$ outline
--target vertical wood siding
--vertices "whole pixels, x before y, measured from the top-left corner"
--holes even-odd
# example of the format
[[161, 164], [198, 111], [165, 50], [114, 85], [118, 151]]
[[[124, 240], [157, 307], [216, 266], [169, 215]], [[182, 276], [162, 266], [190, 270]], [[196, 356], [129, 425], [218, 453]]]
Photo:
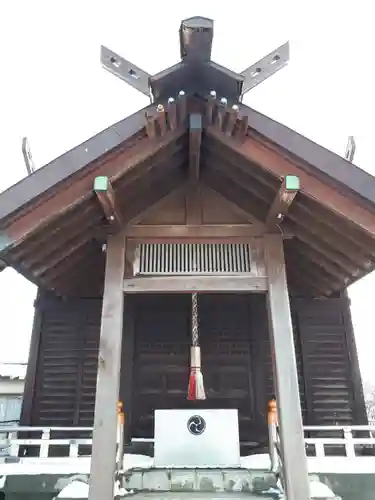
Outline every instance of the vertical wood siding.
[[[245, 440], [259, 439], [265, 428], [267, 400], [274, 394], [266, 309], [264, 297], [259, 295], [202, 295], [200, 299], [200, 335], [202, 350], [202, 362], [208, 399], [197, 406], [206, 407], [234, 407], [240, 410], [241, 438]], [[61, 300], [41, 292], [39, 302], [42, 313], [39, 342], [37, 366], [31, 414], [22, 421], [37, 425], [72, 426], [91, 426], [93, 419], [101, 309], [101, 300], [95, 299]], [[132, 435], [145, 436], [152, 435], [154, 408], [190, 407], [186, 397], [189, 361], [190, 329], [190, 297], [186, 295], [152, 296], [132, 297], [127, 307], [132, 309], [135, 337], [134, 356], [126, 360], [127, 371], [133, 375], [132, 391], [127, 389], [126, 400], [132, 399]], [[311, 424], [356, 423], [364, 407], [363, 396], [354, 398], [355, 386], [349, 346], [347, 319], [347, 302], [340, 298], [322, 300], [300, 299], [292, 301], [292, 310], [302, 409], [305, 423]], [[129, 364], [134, 357], [133, 369], [129, 371]]]

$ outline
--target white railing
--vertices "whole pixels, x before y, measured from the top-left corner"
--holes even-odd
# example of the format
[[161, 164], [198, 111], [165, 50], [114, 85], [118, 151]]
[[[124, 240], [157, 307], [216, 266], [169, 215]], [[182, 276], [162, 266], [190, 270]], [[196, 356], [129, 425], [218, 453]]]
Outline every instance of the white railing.
[[[0, 427], [0, 456], [9, 456], [16, 457], [26, 455], [28, 450], [32, 449], [39, 448], [37, 455], [40, 458], [49, 458], [51, 446], [66, 447], [66, 451], [61, 449], [62, 455], [74, 458], [78, 457], [82, 446], [90, 446], [90, 452], [85, 455], [91, 455], [92, 437], [93, 428], [89, 427], [85, 428], [81, 427], [52, 427], [48, 428], [42, 427], [29, 427], [23, 426], [11, 427]], [[25, 437], [20, 438], [19, 434], [37, 435], [37, 437]], [[83, 438], [78, 435], [89, 434], [89, 438]], [[54, 437], [54, 435], [58, 434], [60, 437]], [[60, 436], [65, 434], [66, 438]]]
[[[20, 457], [27, 456], [29, 450], [33, 450], [32, 457], [48, 458], [59, 448], [58, 456], [75, 458], [79, 456], [91, 456], [93, 427], [48, 427], [0, 426], [0, 457]], [[304, 426], [306, 449], [308, 456], [321, 458], [329, 456], [340, 456], [353, 457], [373, 454], [375, 457], [375, 425], [368, 426]], [[154, 443], [154, 439], [149, 438], [133, 438], [132, 442]], [[272, 432], [269, 437], [273, 436], [278, 446], [278, 432]], [[122, 432], [118, 432], [118, 442], [122, 448], [120, 437]], [[365, 447], [367, 453], [362, 453]], [[275, 450], [273, 456], [275, 462]]]
[[[363, 456], [363, 452], [364, 448], [371, 450], [375, 454], [375, 425], [369, 425], [367, 426], [304, 426], [306, 448], [309, 456], [314, 456], [318, 458], [337, 456], [344, 456], [349, 458], [353, 458], [359, 456]], [[307, 437], [305, 435], [318, 434], [318, 437]]]

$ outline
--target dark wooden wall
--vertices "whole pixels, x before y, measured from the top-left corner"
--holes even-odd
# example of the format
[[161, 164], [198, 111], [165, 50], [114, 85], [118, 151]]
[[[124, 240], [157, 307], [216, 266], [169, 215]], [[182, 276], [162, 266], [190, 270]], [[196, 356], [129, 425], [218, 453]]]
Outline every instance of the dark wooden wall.
[[[40, 292], [36, 304], [36, 311], [21, 423], [37, 425], [72, 426], [90, 426], [93, 422], [93, 416], [101, 308], [100, 299], [62, 300]], [[265, 297], [260, 295], [204, 295], [199, 298], [202, 362], [208, 399], [204, 402], [198, 403], [199, 407], [234, 407], [240, 410], [241, 440], [260, 441], [264, 438], [267, 401], [273, 394], [270, 352]], [[121, 384], [121, 392], [133, 436], [152, 436], [152, 415], [155, 407], [185, 408], [193, 404], [186, 400], [190, 337], [190, 297], [186, 295], [153, 296], [128, 297], [124, 315], [123, 365]], [[340, 298], [322, 299], [292, 299], [292, 310], [300, 385], [301, 401], [305, 424], [361, 424], [366, 422], [363, 395], [347, 298], [344, 294]]]

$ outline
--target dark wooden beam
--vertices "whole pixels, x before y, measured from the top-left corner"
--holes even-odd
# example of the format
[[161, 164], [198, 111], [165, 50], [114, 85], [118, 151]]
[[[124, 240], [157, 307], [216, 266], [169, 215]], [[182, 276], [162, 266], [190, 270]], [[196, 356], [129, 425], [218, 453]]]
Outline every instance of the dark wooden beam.
[[189, 177], [191, 181], [198, 181], [200, 173], [200, 157], [202, 137], [202, 115], [198, 113], [194, 113], [189, 116]]
[[178, 124], [177, 105], [177, 104], [174, 98], [169, 98], [167, 108], [167, 113], [169, 126], [172, 131], [176, 129]]
[[281, 446], [283, 461], [283, 474], [287, 499], [293, 500], [308, 500], [310, 496], [310, 488], [305, 448], [303, 427], [294, 340], [284, 259], [283, 242], [280, 235], [265, 235], [264, 240], [264, 247], [265, 261], [268, 279], [268, 292], [267, 297], [270, 333], [271, 349], [273, 360], [273, 368], [277, 399]]
[[34, 276], [38, 278], [43, 276], [50, 271], [52, 271], [62, 263], [64, 265], [71, 257], [73, 255], [86, 245], [95, 244], [92, 240], [98, 232], [100, 225], [95, 225], [89, 226], [82, 230], [82, 234], [79, 238], [74, 237], [67, 240], [61, 248], [54, 251], [45, 258], [40, 260], [36, 263], [34, 263], [32, 269]]
[[99, 250], [94, 243], [87, 243], [79, 250], [70, 255], [69, 259], [62, 260], [58, 263], [51, 269], [49, 269], [40, 281], [42, 281], [46, 284], [53, 285], [55, 281], [61, 278], [61, 276], [71, 279], [70, 273], [74, 274], [77, 268], [83, 266], [86, 261], [98, 254]]
[[27, 267], [36, 269], [39, 266], [46, 266], [51, 258], [53, 261], [56, 256], [61, 256], [64, 258], [70, 255], [69, 251], [77, 242], [83, 245], [92, 239], [96, 238], [98, 234], [105, 233], [101, 219], [93, 215], [85, 221], [80, 219], [77, 221], [75, 217], [71, 220], [71, 228], [62, 229], [62, 234], [58, 234], [53, 231], [50, 231], [57, 236], [51, 238], [50, 242], [47, 238], [38, 250], [35, 246], [33, 252], [25, 252], [25, 254], [14, 258], [19, 258], [27, 264]]
[[365, 399], [362, 381], [355, 336], [352, 319], [350, 305], [350, 299], [346, 288], [345, 291], [341, 293], [340, 299], [342, 311], [342, 315], [344, 327], [345, 327], [346, 339], [351, 367], [351, 375], [353, 386], [353, 400], [354, 405], [353, 412], [356, 424], [359, 425], [368, 425], [368, 418], [366, 412]]
[[[81, 260], [76, 262], [70, 269], [65, 272], [63, 268], [60, 268], [60, 273], [51, 279], [48, 276], [48, 283], [53, 287], [56, 292], [65, 292], [70, 291], [77, 287], [78, 284], [86, 285], [91, 279], [91, 277], [102, 281], [102, 286], [99, 288], [103, 289], [105, 266], [105, 251], [101, 255], [95, 254], [91, 254], [86, 257], [82, 256]], [[93, 273], [93, 268], [96, 271]], [[97, 295], [101, 296], [102, 294]]]
[[110, 162], [104, 162], [98, 165], [95, 170], [87, 172], [78, 179], [66, 181], [65, 185], [58, 193], [39, 203], [36, 207], [13, 222], [5, 229], [0, 232], [0, 251], [4, 251], [24, 241], [27, 237], [79, 204], [90, 197], [92, 192], [92, 182], [93, 176], [107, 176], [114, 181], [139, 164], [145, 161], [151, 156], [156, 155], [183, 135], [185, 131], [183, 126], [174, 131], [169, 133], [155, 141], [151, 141], [147, 138], [141, 139], [130, 149], [122, 152]]
[[[50, 254], [61, 247], [69, 237], [82, 234], [82, 227], [86, 227], [88, 221], [93, 221], [97, 215], [97, 208], [95, 204], [89, 202], [62, 217], [59, 221], [59, 225], [52, 223], [47, 226], [42, 232], [38, 232], [28, 239], [27, 244], [20, 245], [12, 251], [12, 259], [16, 260], [21, 259], [28, 262], [31, 266], [47, 257]], [[72, 220], [74, 220], [74, 228], [72, 228]], [[99, 224], [101, 219], [97, 218]]]
[[318, 252], [312, 247], [302, 240], [298, 239], [299, 240], [291, 243], [291, 247], [293, 246], [305, 259], [325, 270], [329, 277], [335, 279], [342, 284], [346, 284], [349, 280], [348, 277], [348, 273], [339, 267], [336, 263], [331, 261], [326, 258], [322, 254]]
[[99, 350], [98, 369], [95, 404], [94, 426], [90, 475], [89, 500], [109, 500], [113, 498], [117, 445], [117, 405], [119, 397], [123, 325], [124, 298], [123, 289], [123, 280], [125, 264], [125, 238], [123, 232], [108, 238], [106, 257], [106, 265]]
[[299, 188], [299, 181], [298, 177], [294, 176], [287, 175], [283, 180], [280, 188], [273, 202], [267, 215], [266, 222], [266, 226], [274, 228], [280, 224], [287, 213], [291, 204], [298, 192]]
[[108, 222], [113, 228], [117, 232], [123, 227], [124, 223], [116, 198], [116, 196], [109, 178], [106, 176], [97, 176], [94, 181], [93, 191], [96, 195], [98, 201]]
[[24, 426], [30, 426], [32, 423], [32, 416], [34, 396], [36, 384], [36, 377], [38, 366], [38, 356], [42, 333], [43, 311], [42, 312], [43, 304], [41, 298], [43, 295], [39, 289], [38, 289], [36, 298], [34, 302], [34, 317], [30, 345], [26, 376], [25, 380], [24, 393], [22, 401], [22, 406], [20, 418], [20, 424]]
[[375, 214], [360, 204], [360, 201], [357, 203], [337, 190], [333, 188], [297, 165], [290, 160], [282, 156], [275, 151], [267, 147], [259, 140], [253, 137], [250, 137], [243, 141], [236, 141], [219, 132], [213, 127], [207, 127], [206, 133], [217, 140], [221, 142], [250, 161], [255, 163], [274, 175], [280, 179], [284, 178], [287, 175], [294, 175], [299, 178], [302, 187], [301, 192], [344, 219], [350, 221], [361, 229], [375, 239]]
[[299, 276], [299, 281], [302, 283], [308, 283], [321, 291], [324, 296], [330, 295], [334, 291], [344, 286], [343, 280], [339, 281], [335, 278], [326, 273], [320, 265], [305, 258], [301, 253], [291, 249], [286, 249], [286, 261], [288, 273], [292, 268]]

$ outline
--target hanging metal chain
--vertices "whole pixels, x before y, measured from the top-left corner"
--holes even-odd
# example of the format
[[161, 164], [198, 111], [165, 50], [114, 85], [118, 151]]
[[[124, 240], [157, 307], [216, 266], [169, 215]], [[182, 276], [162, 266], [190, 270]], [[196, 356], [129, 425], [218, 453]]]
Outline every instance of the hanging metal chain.
[[193, 292], [192, 297], [192, 344], [194, 347], [198, 346], [199, 325], [198, 321], [198, 294]]

